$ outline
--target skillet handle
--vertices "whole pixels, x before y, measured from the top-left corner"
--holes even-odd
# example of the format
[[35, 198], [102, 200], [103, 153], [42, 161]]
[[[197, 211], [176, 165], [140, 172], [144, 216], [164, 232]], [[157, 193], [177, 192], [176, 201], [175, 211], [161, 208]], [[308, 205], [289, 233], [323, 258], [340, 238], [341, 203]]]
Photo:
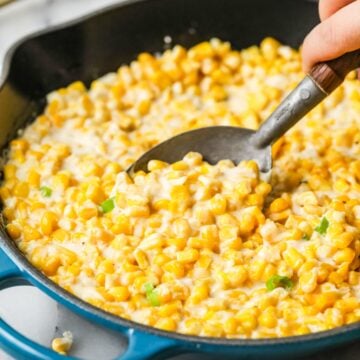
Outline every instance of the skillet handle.
[[[76, 358], [65, 357], [27, 338], [15, 330], [1, 318], [1, 312], [0, 314], [0, 348], [4, 350], [16, 359], [23, 360], [35, 359], [38, 360], [71, 360]], [[22, 285], [27, 282], [23, 276], [22, 272], [9, 258], [0, 247], [0, 290], [13, 286]]]
[[0, 249], [0, 289], [2, 288], [2, 284], [7, 280], [13, 278], [15, 278], [21, 276], [21, 270], [12, 262], [1, 248]]
[[163, 359], [175, 354], [186, 351], [185, 347], [186, 347], [185, 343], [179, 341], [171, 338], [163, 337], [142, 332], [132, 329], [128, 329], [125, 334], [128, 339], [128, 346], [125, 352], [119, 356], [116, 360], [148, 360]]

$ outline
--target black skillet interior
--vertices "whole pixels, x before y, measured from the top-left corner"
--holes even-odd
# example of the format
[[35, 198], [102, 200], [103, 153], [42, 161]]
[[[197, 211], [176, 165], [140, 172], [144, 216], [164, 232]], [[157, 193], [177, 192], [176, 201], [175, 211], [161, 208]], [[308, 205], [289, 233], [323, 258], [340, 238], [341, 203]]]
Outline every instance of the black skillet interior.
[[4, 69], [9, 65], [8, 78], [0, 92], [0, 149], [14, 134], [15, 130], [22, 126], [42, 109], [44, 96], [49, 92], [76, 80], [81, 80], [88, 84], [94, 79], [103, 74], [116, 69], [122, 64], [127, 63], [134, 59], [139, 52], [146, 51], [153, 53], [164, 51], [164, 36], [170, 35], [174, 44], [180, 44], [188, 47], [201, 41], [215, 37], [229, 41], [238, 49], [259, 43], [265, 36], [273, 36], [281, 41], [294, 47], [298, 47], [306, 34], [318, 21], [315, 1], [302, 0], [148, 0], [146, 1], [130, 1], [131, 6], [116, 7], [105, 13], [71, 26], [65, 26], [60, 30], [44, 34], [27, 40], [15, 49], [13, 57], [5, 60]]

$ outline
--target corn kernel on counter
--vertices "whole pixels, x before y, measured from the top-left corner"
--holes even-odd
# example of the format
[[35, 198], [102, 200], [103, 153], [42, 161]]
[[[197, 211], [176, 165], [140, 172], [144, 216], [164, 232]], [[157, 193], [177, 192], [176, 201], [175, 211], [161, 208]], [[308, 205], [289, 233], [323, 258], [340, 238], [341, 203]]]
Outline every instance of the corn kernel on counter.
[[262, 180], [256, 162], [248, 161], [235, 165], [227, 159], [210, 166], [198, 153], [190, 153], [177, 163], [168, 164], [155, 160], [149, 163], [149, 173], [138, 172], [132, 180], [124, 171], [144, 152], [165, 139], [188, 130], [211, 125], [230, 125], [256, 129], [303, 76], [299, 53], [267, 37], [260, 44], [241, 51], [232, 50], [230, 44], [216, 39], [199, 44], [188, 50], [178, 45], [158, 56], [143, 53], [133, 62], [93, 82], [89, 89], [77, 82], [49, 94], [44, 112], [11, 142], [0, 191], [8, 232], [19, 248], [34, 265], [60, 286], [84, 300], [113, 314], [164, 330], [202, 336], [236, 338], [259, 338], [280, 337], [318, 332], [360, 320], [360, 85], [353, 72], [334, 93], [302, 120], [273, 146], [274, 167], [270, 184]]

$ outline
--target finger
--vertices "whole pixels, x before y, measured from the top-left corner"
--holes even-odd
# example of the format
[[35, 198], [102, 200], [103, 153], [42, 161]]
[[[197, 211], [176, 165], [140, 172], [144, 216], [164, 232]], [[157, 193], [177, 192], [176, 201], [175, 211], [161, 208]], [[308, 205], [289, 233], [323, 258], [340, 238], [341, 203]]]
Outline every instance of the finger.
[[326, 19], [345, 6], [355, 1], [356, 0], [320, 0], [319, 3], [319, 12], [321, 21], [325, 20]]
[[317, 62], [333, 59], [342, 55], [347, 52], [360, 48], [360, 0], [358, 0], [344, 7], [327, 19], [315, 27], [308, 35], [305, 39], [302, 49], [303, 65], [303, 70], [308, 71]]

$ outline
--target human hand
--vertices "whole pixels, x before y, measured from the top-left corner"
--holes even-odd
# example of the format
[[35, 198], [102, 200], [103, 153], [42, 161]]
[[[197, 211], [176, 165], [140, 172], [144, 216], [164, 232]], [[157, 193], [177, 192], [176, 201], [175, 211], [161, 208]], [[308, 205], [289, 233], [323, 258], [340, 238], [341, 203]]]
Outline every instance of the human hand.
[[305, 72], [308, 72], [312, 66], [319, 62], [333, 59], [346, 53], [360, 48], [360, 0], [319, 0], [319, 10], [321, 23], [314, 28], [306, 37], [302, 48], [303, 68]]

